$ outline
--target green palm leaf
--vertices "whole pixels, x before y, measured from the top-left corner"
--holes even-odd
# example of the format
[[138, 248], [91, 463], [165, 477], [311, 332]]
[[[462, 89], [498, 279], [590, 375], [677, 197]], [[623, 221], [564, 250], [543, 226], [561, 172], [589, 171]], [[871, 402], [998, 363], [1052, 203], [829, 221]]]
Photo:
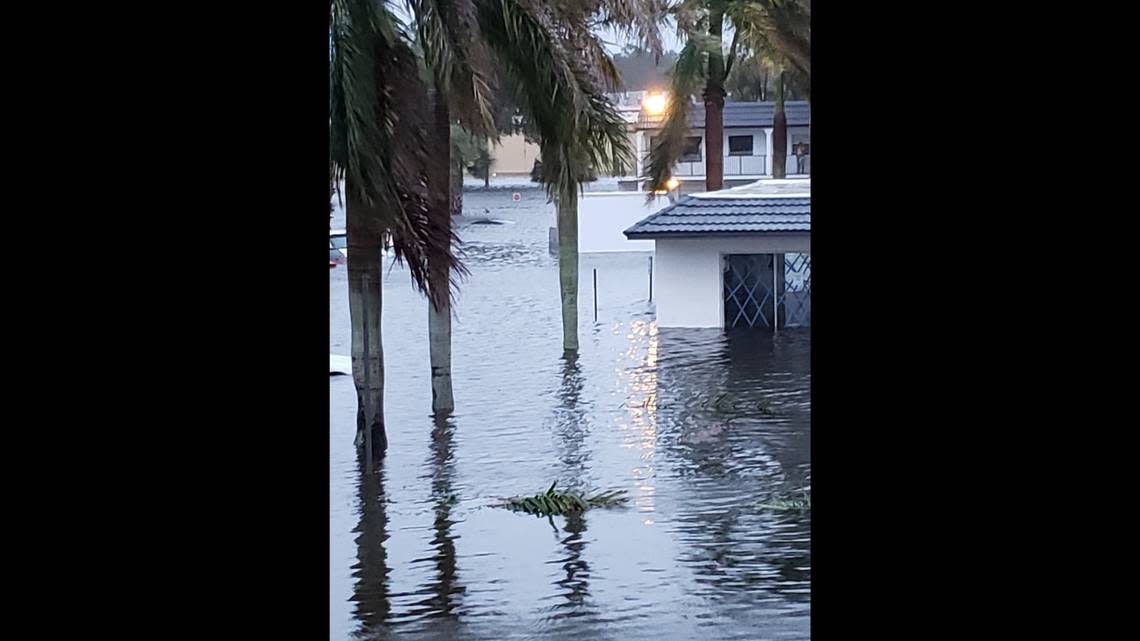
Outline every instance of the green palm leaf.
[[662, 129], [650, 154], [646, 172], [648, 193], [647, 198], [651, 200], [655, 191], [664, 189], [673, 167], [683, 155], [686, 137], [689, 131], [689, 114], [691, 97], [699, 93], [705, 81], [707, 52], [710, 42], [707, 38], [690, 38], [680, 52], [671, 75], [670, 101]]
[[330, 18], [330, 159], [335, 177], [345, 181], [346, 200], [351, 204], [346, 213], [354, 219], [350, 227], [380, 239], [392, 248], [396, 261], [407, 265], [413, 284], [435, 302], [447, 292], [432, 293], [427, 288], [427, 255], [432, 252], [455, 261], [449, 240], [450, 230], [442, 230], [427, 217], [427, 192], [424, 178], [428, 165], [427, 146], [428, 115], [421, 105], [427, 104], [427, 90], [418, 75], [416, 57], [407, 34], [401, 32], [385, 4], [368, 0], [332, 0]]

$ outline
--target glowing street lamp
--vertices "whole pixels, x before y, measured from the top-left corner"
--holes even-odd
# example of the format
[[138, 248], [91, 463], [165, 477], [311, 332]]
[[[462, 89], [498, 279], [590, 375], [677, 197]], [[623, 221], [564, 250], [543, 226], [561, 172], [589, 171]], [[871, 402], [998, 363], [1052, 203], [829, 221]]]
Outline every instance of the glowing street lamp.
[[649, 115], [660, 115], [664, 113], [668, 104], [667, 96], [663, 93], [652, 93], [647, 95], [643, 102], [643, 108]]
[[655, 195], [664, 196], [668, 196], [670, 202], [675, 202], [680, 181], [673, 177], [670, 177], [664, 184], [665, 189], [661, 189], [654, 191]]

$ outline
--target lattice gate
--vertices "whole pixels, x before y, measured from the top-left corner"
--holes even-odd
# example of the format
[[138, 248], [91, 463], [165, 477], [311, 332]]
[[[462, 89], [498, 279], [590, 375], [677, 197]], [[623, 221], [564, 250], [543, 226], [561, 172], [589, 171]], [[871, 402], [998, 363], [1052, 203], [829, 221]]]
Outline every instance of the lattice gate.
[[784, 269], [783, 290], [780, 294], [778, 301], [782, 314], [780, 327], [810, 327], [811, 307], [811, 273], [810, 254], [802, 253], [783, 254]]
[[810, 255], [803, 253], [786, 254], [733, 254], [724, 256], [724, 324], [726, 328], [747, 327], [776, 329], [786, 327], [810, 327]]

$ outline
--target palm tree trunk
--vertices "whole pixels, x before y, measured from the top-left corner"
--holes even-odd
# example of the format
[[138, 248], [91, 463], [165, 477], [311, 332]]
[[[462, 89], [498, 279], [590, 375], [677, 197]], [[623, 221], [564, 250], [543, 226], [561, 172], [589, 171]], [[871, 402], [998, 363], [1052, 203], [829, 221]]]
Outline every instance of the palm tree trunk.
[[[370, 431], [373, 455], [382, 455], [387, 445], [384, 423], [384, 372], [381, 324], [382, 301], [382, 249], [380, 237], [366, 223], [367, 213], [363, 205], [354, 199], [352, 189], [347, 189], [346, 217], [348, 258], [347, 263], [351, 328], [351, 349], [353, 377], [358, 400], [356, 444], [361, 448], [367, 441], [366, 431]], [[366, 336], [368, 345], [365, 351]]]
[[564, 340], [564, 355], [576, 354], [579, 347], [577, 329], [578, 312], [577, 304], [579, 268], [578, 237], [577, 186], [565, 190], [559, 197], [557, 203], [557, 219], [559, 254], [559, 272]]
[[773, 125], [773, 148], [772, 152], [773, 160], [773, 178], [781, 179], [786, 177], [787, 138], [788, 140], [786, 118], [784, 106], [784, 73], [781, 69], [777, 75], [776, 84], [775, 107]]
[[725, 66], [720, 44], [724, 20], [723, 9], [710, 12], [709, 34], [718, 44], [709, 55], [708, 64], [708, 72], [704, 94], [705, 111], [706, 189], [711, 192], [723, 189], [724, 159], [723, 121]]
[[[449, 261], [446, 255], [428, 254], [428, 287], [431, 292], [445, 292], [439, 299], [438, 306], [429, 301], [428, 310], [429, 356], [431, 372], [432, 410], [436, 415], [446, 415], [454, 409], [451, 370], [451, 316], [449, 299], [450, 287]], [[435, 147], [427, 174], [430, 199], [428, 215], [433, 221], [433, 227], [445, 230], [449, 239], [451, 227], [451, 200], [449, 196], [451, 181], [450, 136], [450, 116], [445, 94], [437, 84], [432, 106], [433, 130], [431, 138]]]
[[450, 213], [452, 217], [462, 215], [463, 201], [463, 175], [464, 169], [460, 163], [452, 161], [451, 165], [450, 182]]
[[336, 186], [336, 177], [335, 168], [332, 162], [330, 161], [329, 166], [330, 170], [329, 191], [329, 211], [330, 229], [332, 226], [332, 221], [334, 209], [332, 203], [332, 199], [335, 194]]

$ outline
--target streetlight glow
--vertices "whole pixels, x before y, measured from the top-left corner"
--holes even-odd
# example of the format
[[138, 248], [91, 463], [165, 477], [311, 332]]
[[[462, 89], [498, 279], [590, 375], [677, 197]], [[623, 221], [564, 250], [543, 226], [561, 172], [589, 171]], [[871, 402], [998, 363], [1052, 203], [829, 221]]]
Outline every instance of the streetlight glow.
[[666, 109], [668, 102], [666, 95], [663, 93], [652, 93], [647, 95], [643, 102], [643, 107], [648, 114], [653, 115], [658, 115], [663, 114]]

